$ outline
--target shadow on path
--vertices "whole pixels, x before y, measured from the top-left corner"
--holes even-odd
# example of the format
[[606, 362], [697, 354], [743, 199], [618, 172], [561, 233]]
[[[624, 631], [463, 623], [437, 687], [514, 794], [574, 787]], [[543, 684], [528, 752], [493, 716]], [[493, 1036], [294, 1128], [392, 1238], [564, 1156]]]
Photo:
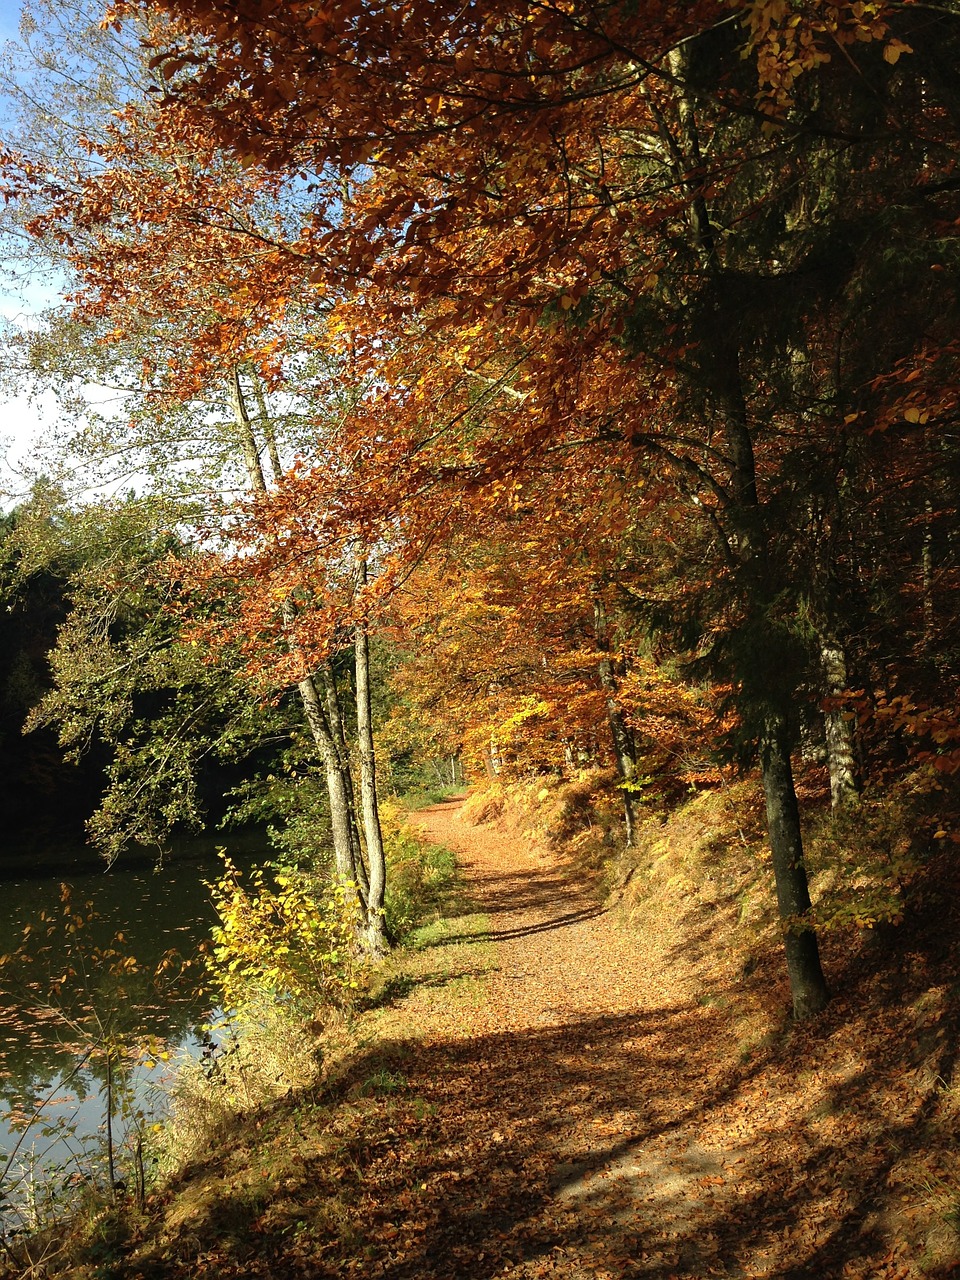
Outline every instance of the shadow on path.
[[[932, 978], [875, 999], [871, 1011], [840, 994], [816, 1022], [771, 1033], [760, 1043], [738, 1043], [735, 980], [725, 985], [724, 1006], [666, 995], [657, 1003], [653, 980], [636, 996], [643, 1009], [602, 1014], [582, 1011], [603, 998], [603, 974], [570, 964], [569, 977], [586, 984], [587, 1000], [560, 1025], [489, 1031], [509, 1024], [491, 1001], [514, 989], [506, 978], [528, 979], [527, 1004], [556, 997], [544, 974], [549, 952], [571, 957], [575, 926], [601, 918], [605, 912], [558, 868], [503, 869], [491, 858], [471, 864], [473, 895], [497, 924], [479, 939], [507, 943], [552, 933], [548, 943], [503, 950], [522, 969], [487, 985], [483, 1022], [465, 1005], [461, 1031], [375, 1044], [358, 1055], [334, 1088], [277, 1110], [275, 1139], [270, 1117], [256, 1117], [250, 1138], [271, 1182], [260, 1200], [239, 1177], [217, 1176], [217, 1197], [136, 1259], [138, 1269], [117, 1271], [122, 1280], [172, 1280], [201, 1271], [212, 1277], [403, 1280], [708, 1280], [906, 1280], [920, 1275], [896, 1231], [897, 1170], [918, 1160], [928, 1143], [937, 1087], [920, 1079], [909, 1004]], [[947, 1080], [956, 1056], [957, 991], [944, 981], [938, 989], [953, 991], [929, 1027], [943, 1041], [938, 1063]], [[693, 963], [715, 943], [706, 918], [666, 951], [676, 964]], [[462, 974], [429, 973], [417, 980], [398, 978], [385, 1003], [474, 972], [468, 959]], [[290, 1145], [290, 1114], [306, 1116]], [[437, 945], [479, 940], [472, 935], [442, 939]]]
[[[572, 1025], [429, 1043], [407, 1041], [377, 1046], [359, 1057], [333, 1093], [334, 1110], [321, 1147], [299, 1151], [267, 1208], [248, 1224], [256, 1239], [256, 1264], [250, 1259], [249, 1233], [232, 1242], [221, 1223], [232, 1218], [228, 1190], [208, 1216], [189, 1225], [190, 1241], [217, 1235], [218, 1276], [256, 1275], [265, 1257], [280, 1275], [384, 1277], [390, 1280], [493, 1280], [494, 1276], [616, 1277], [822, 1277], [894, 1275], [872, 1211], [897, 1157], [924, 1142], [924, 1109], [908, 1110], [869, 1146], [857, 1141], [848, 1117], [890, 1105], [885, 1083], [869, 1064], [830, 1105], [847, 1123], [832, 1124], [786, 1103], [795, 1065], [793, 1051], [779, 1066], [769, 1053], [731, 1068], [730, 1054], [718, 1052], [726, 1033], [719, 1012], [695, 1006], [658, 1008], [639, 1015], [580, 1019]], [[785, 1106], [774, 1106], [753, 1130], [731, 1128], [724, 1146], [702, 1137], [760, 1087], [784, 1091]], [[288, 1254], [303, 1245], [309, 1234], [311, 1269], [297, 1270]], [[156, 1256], [148, 1276], [178, 1275], [177, 1267]], [[232, 1215], [242, 1214], [244, 1190]]]
[[607, 909], [601, 906], [592, 906], [524, 926], [476, 932], [469, 934], [451, 934], [438, 941], [435, 946], [448, 946], [471, 941], [500, 941], [531, 936], [598, 918], [606, 914]]

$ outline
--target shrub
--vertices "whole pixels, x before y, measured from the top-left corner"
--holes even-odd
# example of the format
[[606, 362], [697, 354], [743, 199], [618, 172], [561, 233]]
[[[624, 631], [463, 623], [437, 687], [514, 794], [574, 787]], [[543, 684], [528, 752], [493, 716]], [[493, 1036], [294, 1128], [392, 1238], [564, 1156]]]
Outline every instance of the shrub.
[[236, 1117], [275, 1097], [313, 1082], [321, 1066], [318, 1033], [331, 1016], [348, 1010], [353, 1001], [364, 960], [356, 939], [359, 921], [354, 885], [335, 885], [303, 872], [279, 871], [269, 881], [262, 870], [252, 871], [245, 885], [235, 865], [224, 856], [224, 874], [209, 887], [219, 919], [207, 964], [210, 982], [223, 1011], [205, 1029], [202, 1055], [181, 1061], [170, 1095], [170, 1116], [154, 1137], [162, 1164], [168, 1172], [207, 1151], [230, 1128]]
[[816, 825], [807, 841], [808, 859], [816, 877], [815, 919], [820, 927], [854, 926], [862, 928], [884, 923], [898, 923], [902, 916], [906, 890], [923, 864], [925, 843], [924, 823], [912, 796], [889, 792], [882, 796], [865, 796], [859, 804], [825, 817]]
[[381, 813], [387, 861], [387, 884], [385, 906], [385, 920], [388, 936], [395, 942], [403, 941], [415, 928], [434, 915], [457, 882], [456, 855], [444, 847], [423, 843], [402, 820], [401, 811], [391, 804], [383, 804]]
[[249, 891], [233, 863], [224, 857], [224, 875], [209, 887], [220, 922], [214, 929], [209, 970], [226, 1012], [242, 1018], [257, 1006], [273, 1003], [288, 1004], [304, 1019], [322, 1019], [329, 1011], [345, 1008], [351, 1001], [362, 962], [356, 943], [359, 919], [354, 885], [325, 884], [302, 872], [277, 872], [274, 886], [268, 883], [261, 869], [251, 872]]

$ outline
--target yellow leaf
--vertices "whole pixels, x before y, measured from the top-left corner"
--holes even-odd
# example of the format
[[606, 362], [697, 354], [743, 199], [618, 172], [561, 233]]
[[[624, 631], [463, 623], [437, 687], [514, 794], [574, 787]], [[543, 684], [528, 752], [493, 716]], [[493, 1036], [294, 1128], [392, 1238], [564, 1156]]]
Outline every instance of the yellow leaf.
[[889, 64], [894, 65], [898, 61], [901, 54], [914, 52], [912, 47], [899, 40], [895, 39], [889, 42], [885, 47], [883, 51], [883, 57]]

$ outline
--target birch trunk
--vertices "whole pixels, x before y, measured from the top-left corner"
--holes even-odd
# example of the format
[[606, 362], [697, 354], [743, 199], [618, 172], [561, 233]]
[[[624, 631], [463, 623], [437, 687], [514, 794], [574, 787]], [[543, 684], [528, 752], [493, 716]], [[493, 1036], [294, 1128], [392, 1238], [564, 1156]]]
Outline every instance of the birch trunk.
[[[355, 824], [350, 793], [345, 781], [343, 764], [340, 758], [332, 729], [326, 715], [312, 674], [308, 673], [298, 681], [297, 687], [308, 728], [323, 762], [331, 816], [331, 830], [336, 873], [341, 882], [359, 883], [351, 829]], [[238, 371], [234, 369], [230, 382], [230, 396], [250, 487], [255, 493], [267, 493], [267, 483]], [[291, 652], [299, 652], [295, 634], [296, 609], [292, 601], [286, 598], [281, 605], [281, 616], [287, 644]], [[363, 894], [358, 884], [358, 899], [364, 908]]]
[[337, 683], [332, 663], [328, 660], [321, 665], [320, 672], [325, 689], [327, 716], [340, 764], [350, 815], [350, 833], [357, 881], [364, 901], [368, 899], [369, 881], [358, 829], [355, 793]]
[[[832, 810], [836, 811], [858, 802], [860, 793], [852, 719], [846, 718], [839, 707], [831, 707], [825, 713], [825, 730], [827, 757], [830, 780]], [[821, 643], [821, 659], [828, 695], [831, 699], [835, 699], [848, 689], [848, 673], [845, 653], [839, 642], [831, 638], [822, 638]]]
[[606, 712], [619, 776], [622, 782], [621, 791], [623, 802], [627, 847], [634, 847], [636, 832], [636, 815], [633, 796], [629, 788], [636, 776], [636, 757], [633, 736], [622, 712], [617, 695], [617, 681], [606, 632], [606, 621], [602, 603], [594, 601], [594, 625], [597, 645], [601, 652], [601, 660], [598, 666], [598, 676], [605, 695]]
[[[369, 648], [369, 641], [366, 623], [362, 620], [357, 622], [355, 630], [355, 653], [357, 728], [360, 765], [361, 807], [369, 870], [369, 885], [366, 916], [366, 947], [372, 955], [382, 955], [387, 948], [384, 920], [384, 904], [386, 881], [385, 855], [378, 806], [376, 783], [376, 759], [372, 723]], [[359, 582], [361, 589], [367, 582], [366, 561], [360, 561]]]
[[923, 627], [923, 644], [925, 652], [932, 653], [935, 633], [934, 586], [933, 505], [928, 496], [924, 502], [924, 518], [921, 560], [922, 560], [922, 579], [921, 583]]
[[298, 682], [298, 689], [309, 729], [323, 761], [331, 816], [331, 829], [335, 864], [338, 878], [342, 883], [351, 882], [357, 885], [358, 898], [363, 910], [365, 904], [359, 884], [351, 829], [353, 821], [350, 801], [344, 778], [344, 773], [336, 744], [312, 677], [308, 676]]

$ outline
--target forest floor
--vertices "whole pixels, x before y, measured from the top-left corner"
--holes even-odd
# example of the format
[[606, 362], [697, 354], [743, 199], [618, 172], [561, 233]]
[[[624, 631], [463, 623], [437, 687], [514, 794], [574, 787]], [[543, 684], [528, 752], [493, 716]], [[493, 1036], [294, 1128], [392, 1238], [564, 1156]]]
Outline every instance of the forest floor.
[[[469, 827], [453, 800], [414, 815], [427, 837], [458, 852], [471, 901], [395, 964], [357, 1026], [349, 1055], [323, 1086], [252, 1116], [230, 1149], [214, 1153], [156, 1201], [134, 1234], [68, 1274], [131, 1280], [183, 1277], [380, 1277], [386, 1280], [510, 1280], [702, 1277], [883, 1277], [960, 1276], [951, 1208], [960, 1203], [951, 1118], [944, 1118], [944, 1073], [950, 1069], [940, 976], [913, 950], [873, 993], [836, 997], [825, 1015], [800, 1027], [754, 1003], [746, 1014], [733, 977], [718, 981], [709, 905], [698, 904], [695, 922], [681, 912], [640, 914], [627, 929], [622, 911], [604, 905], [567, 860], [495, 825]], [[902, 984], [919, 966], [927, 968], [909, 992]]]

